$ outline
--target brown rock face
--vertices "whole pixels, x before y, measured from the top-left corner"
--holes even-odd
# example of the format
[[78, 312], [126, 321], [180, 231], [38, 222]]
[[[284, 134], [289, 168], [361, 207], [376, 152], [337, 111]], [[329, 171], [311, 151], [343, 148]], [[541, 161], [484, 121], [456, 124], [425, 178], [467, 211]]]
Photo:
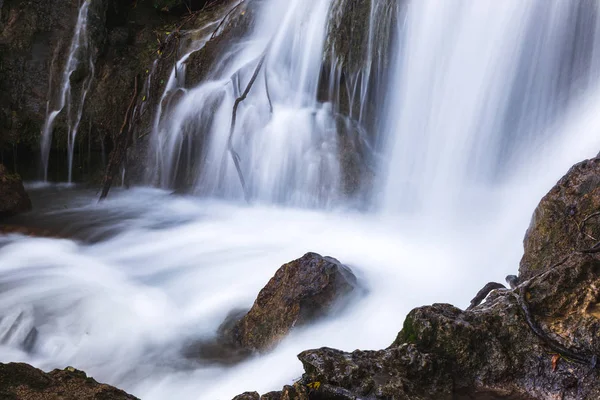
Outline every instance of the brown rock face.
[[10, 174], [3, 165], [0, 164], [0, 218], [6, 217], [31, 210], [32, 206], [31, 201], [24, 188], [20, 176], [16, 174]]
[[521, 281], [525, 280], [550, 268], [571, 252], [590, 248], [600, 241], [600, 158], [596, 158], [574, 165], [568, 172], [541, 201], [534, 213], [531, 223], [524, 240], [525, 252], [520, 264], [519, 272]]
[[244, 348], [265, 351], [272, 347], [288, 334], [294, 326], [304, 324], [327, 314], [336, 304], [338, 300], [355, 288], [356, 278], [349, 269], [331, 257], [323, 257], [314, 253], [307, 253], [303, 257], [282, 266], [260, 292], [251, 310], [232, 328], [231, 333], [236, 343]]
[[18, 363], [0, 364], [0, 398], [8, 400], [24, 400], [29, 399], [34, 400], [136, 400], [137, 398], [111, 386], [98, 383], [83, 372], [70, 368], [63, 370], [56, 370], [46, 373], [27, 364]]

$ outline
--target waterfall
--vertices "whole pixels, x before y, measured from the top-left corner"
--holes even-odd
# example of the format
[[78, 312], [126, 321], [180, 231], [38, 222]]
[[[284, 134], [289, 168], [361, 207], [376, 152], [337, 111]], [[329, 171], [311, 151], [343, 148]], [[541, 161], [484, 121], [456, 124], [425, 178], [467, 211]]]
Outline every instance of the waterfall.
[[[55, 120], [63, 111], [66, 106], [67, 138], [68, 166], [68, 182], [71, 183], [75, 141], [79, 127], [86, 97], [91, 85], [94, 73], [94, 61], [91, 54], [88, 31], [88, 16], [91, 0], [86, 0], [81, 3], [67, 59], [61, 77], [60, 85], [57, 95], [57, 102], [54, 102], [52, 86], [50, 88], [46, 111], [46, 118], [42, 129], [41, 140], [41, 155], [44, 172], [44, 180], [48, 181], [48, 168]], [[76, 90], [72, 85], [72, 76], [80, 67], [87, 68], [81, 87]]]
[[[265, 393], [291, 383], [303, 373], [295, 355], [307, 349], [325, 346], [346, 350], [386, 348], [394, 339], [411, 308], [442, 301], [464, 307], [483, 284], [516, 272], [522, 252], [522, 238], [536, 203], [571, 165], [600, 150], [600, 27], [597, 1], [505, 0], [244, 0], [238, 8], [235, 1], [221, 3], [232, 19], [252, 14], [256, 26], [237, 40], [211, 41], [219, 20], [179, 33], [174, 57], [159, 58], [148, 70], [135, 115], [150, 114], [149, 153], [149, 180], [160, 187], [115, 190], [107, 201], [98, 204], [96, 192], [82, 187], [28, 187], [37, 207], [22, 218], [55, 230], [61, 239], [1, 235], [0, 241], [0, 292], [0, 358], [7, 361], [25, 361], [47, 370], [71, 365], [145, 399], [228, 399], [249, 389]], [[277, 268], [309, 251], [332, 255], [351, 267], [365, 289], [363, 296], [333, 316], [295, 330], [273, 350], [236, 365], [221, 365], [187, 356], [191, 345], [213, 341], [231, 310], [248, 309]], [[42, 145], [46, 170], [54, 121], [65, 107], [73, 144], [86, 91], [74, 95], [70, 76], [87, 60], [87, 0], [82, 5], [56, 102], [49, 101]], [[244, 193], [227, 145], [235, 100], [243, 93], [266, 49], [267, 55], [256, 81], [239, 108], [233, 142], [253, 205], [239, 204]], [[359, 212], [348, 206], [349, 179], [361, 180], [355, 191], [368, 194], [384, 212]], [[152, 82], [163, 84], [161, 96], [149, 102]], [[171, 196], [172, 189], [184, 187], [201, 196]]]
[[[182, 168], [192, 169], [194, 191], [204, 194], [240, 198], [242, 191], [237, 173], [227, 149], [227, 144], [234, 101], [245, 89], [262, 53], [269, 47], [268, 55], [258, 79], [253, 86], [248, 97], [239, 107], [233, 141], [233, 145], [240, 158], [241, 169], [245, 175], [248, 190], [253, 199], [302, 205], [325, 205], [337, 196], [340, 174], [336, 128], [330, 105], [317, 103], [317, 86], [322, 63], [323, 43], [331, 1], [311, 0], [296, 0], [281, 4], [277, 2], [265, 2], [265, 11], [261, 13], [260, 27], [232, 54], [227, 54], [207, 81], [185, 92], [167, 118], [160, 120], [161, 108], [153, 133], [156, 162], [160, 167], [160, 186], [174, 187]], [[195, 163], [184, 165], [182, 161], [191, 150], [194, 154]], [[170, 79], [168, 88], [174, 88]]]
[[[421, 0], [408, 2], [399, 32], [400, 37], [394, 78], [390, 85], [395, 94], [387, 110], [385, 133], [390, 151], [383, 193], [383, 205], [385, 210], [424, 213], [447, 213], [461, 208], [467, 212], [477, 201], [474, 196], [491, 192], [493, 187], [503, 183], [531, 159], [540, 160], [541, 153], [548, 155], [550, 143], [567, 134], [572, 142], [582, 141], [581, 135], [593, 134], [594, 127], [589, 127], [590, 132], [576, 134], [561, 124], [570, 111], [578, 107], [585, 96], [598, 90], [600, 70], [598, 7], [596, 2], [531, 1], [525, 2], [514, 0], [491, 2]], [[550, 179], [557, 179], [570, 164], [560, 164]], [[538, 171], [531, 184], [550, 175], [549, 171]], [[600, 145], [597, 141], [595, 147], [587, 150], [587, 156], [593, 156]], [[579, 152], [570, 156], [571, 164], [584, 155]]]

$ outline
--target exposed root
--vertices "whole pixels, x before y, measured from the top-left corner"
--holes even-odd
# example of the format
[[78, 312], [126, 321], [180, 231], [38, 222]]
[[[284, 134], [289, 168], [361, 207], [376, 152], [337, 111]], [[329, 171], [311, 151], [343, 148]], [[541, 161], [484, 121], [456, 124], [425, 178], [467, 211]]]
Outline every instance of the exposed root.
[[527, 324], [533, 333], [541, 339], [548, 347], [562, 356], [566, 357], [579, 364], [591, 366], [592, 368], [596, 368], [597, 364], [597, 356], [593, 354], [589, 355], [580, 353], [569, 349], [549, 336], [537, 323], [534, 318], [527, 302], [525, 299], [526, 294], [531, 281], [531, 280], [520, 286], [518, 292], [516, 289], [513, 293], [516, 297], [520, 307], [522, 310]]

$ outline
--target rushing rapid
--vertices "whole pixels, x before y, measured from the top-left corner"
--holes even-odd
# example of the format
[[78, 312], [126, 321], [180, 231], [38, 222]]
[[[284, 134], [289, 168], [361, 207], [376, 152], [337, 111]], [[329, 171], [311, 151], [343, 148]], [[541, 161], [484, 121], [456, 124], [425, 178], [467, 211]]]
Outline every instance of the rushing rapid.
[[[374, 164], [368, 212], [359, 211], [344, 198], [339, 104], [318, 100], [319, 81], [325, 73], [338, 77], [343, 59], [326, 66], [330, 27], [345, 4], [344, 0], [267, 0], [259, 13], [257, 27], [240, 47], [226, 52], [206, 80], [195, 87], [185, 87], [186, 59], [209, 41], [214, 24], [202, 28], [176, 62], [154, 117], [150, 161], [155, 188], [118, 189], [109, 200], [97, 205], [95, 194], [82, 189], [41, 184], [29, 186], [37, 209], [22, 221], [50, 228], [66, 239], [36, 239], [13, 235], [0, 240], [0, 361], [25, 361], [46, 369], [72, 365], [144, 399], [228, 399], [246, 390], [270, 391], [296, 379], [302, 371], [295, 355], [306, 348], [329, 346], [346, 350], [380, 348], [391, 344], [410, 308], [433, 302], [450, 302], [463, 307], [485, 282], [517, 272], [523, 235], [536, 202], [574, 162], [594, 156], [600, 148], [600, 101], [597, 9], [593, 2], [506, 1], [496, 2], [413, 0], [391, 9], [387, 0], [371, 1], [366, 59], [341, 88], [332, 83], [327, 90], [335, 95], [344, 90], [358, 98], [356, 112], [343, 121], [357, 123], [361, 143]], [[231, 309], [248, 307], [279, 266], [310, 251], [333, 256], [352, 268], [368, 292], [342, 314], [293, 332], [271, 353], [228, 367], [185, 358], [183, 349], [194, 341], [211, 337]], [[265, 67], [240, 110], [233, 140], [253, 203], [246, 205], [237, 172], [227, 150], [233, 103], [249, 81], [266, 49]], [[195, 189], [189, 196], [170, 195], [182, 178]], [[176, 91], [179, 101], [168, 112], [161, 107]], [[203, 132], [206, 140], [198, 147], [192, 133]], [[384, 83], [372, 75], [387, 65]], [[379, 106], [369, 107], [374, 95]], [[35, 341], [28, 335], [35, 328]]]

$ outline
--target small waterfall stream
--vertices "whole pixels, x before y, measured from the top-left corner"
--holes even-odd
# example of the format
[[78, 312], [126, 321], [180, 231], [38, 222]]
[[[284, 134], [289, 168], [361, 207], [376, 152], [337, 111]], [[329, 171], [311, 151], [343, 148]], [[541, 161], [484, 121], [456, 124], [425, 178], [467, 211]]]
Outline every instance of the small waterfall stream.
[[[54, 125], [57, 118], [64, 110], [67, 124], [68, 182], [72, 181], [74, 151], [75, 141], [79, 128], [84, 108], [86, 97], [92, 83], [94, 72], [94, 61], [90, 52], [88, 28], [88, 15], [92, 0], [83, 0], [80, 6], [76, 23], [68, 54], [60, 80], [60, 85], [55, 92], [51, 86], [47, 103], [46, 118], [41, 135], [41, 155], [45, 181], [48, 181], [48, 167], [51, 149]], [[82, 67], [86, 69], [81, 87], [75, 90], [72, 85], [72, 75]]]
[[[97, 205], [96, 194], [79, 188], [28, 187], [43, 205], [29, 217], [78, 240], [0, 236], [0, 288], [0, 340], [0, 361], [25, 361], [46, 369], [72, 365], [144, 399], [228, 399], [247, 390], [271, 391], [291, 382], [302, 372], [295, 355], [308, 348], [327, 346], [348, 350], [385, 348], [393, 341], [411, 307], [443, 301], [464, 306], [484, 283], [517, 271], [524, 233], [535, 204], [573, 163], [596, 154], [600, 148], [599, 25], [596, 1], [505, 0], [501, 1], [371, 0], [261, 0], [255, 29], [220, 53], [206, 79], [190, 88], [187, 84], [192, 56], [208, 44], [216, 23], [183, 33], [179, 54], [153, 117], [149, 163], [155, 188], [115, 189], [109, 200]], [[308, 251], [334, 256], [354, 270], [369, 292], [342, 314], [295, 331], [273, 351], [232, 367], [185, 358], [183, 349], [192, 342], [213, 337], [230, 310], [249, 307], [278, 267]], [[57, 105], [50, 102], [43, 136], [46, 168], [54, 119], [69, 104], [74, 139], [85, 96], [71, 96], [70, 77], [85, 59], [87, 0], [81, 7]], [[348, 147], [355, 163], [369, 164], [372, 191], [362, 188], [382, 212], [360, 212], [348, 206], [344, 185]], [[243, 204], [241, 185], [227, 148], [234, 100], [242, 94], [266, 48], [265, 66], [239, 110], [233, 143], [254, 204]], [[336, 39], [332, 34], [349, 16], [343, 12], [368, 3], [366, 28], [358, 25]], [[172, 196], [172, 188], [191, 186], [189, 196]], [[358, 59], [343, 46], [363, 43]], [[33, 325], [38, 332], [34, 344], [26, 339]], [[149, 67], [149, 82], [157, 67]]]

